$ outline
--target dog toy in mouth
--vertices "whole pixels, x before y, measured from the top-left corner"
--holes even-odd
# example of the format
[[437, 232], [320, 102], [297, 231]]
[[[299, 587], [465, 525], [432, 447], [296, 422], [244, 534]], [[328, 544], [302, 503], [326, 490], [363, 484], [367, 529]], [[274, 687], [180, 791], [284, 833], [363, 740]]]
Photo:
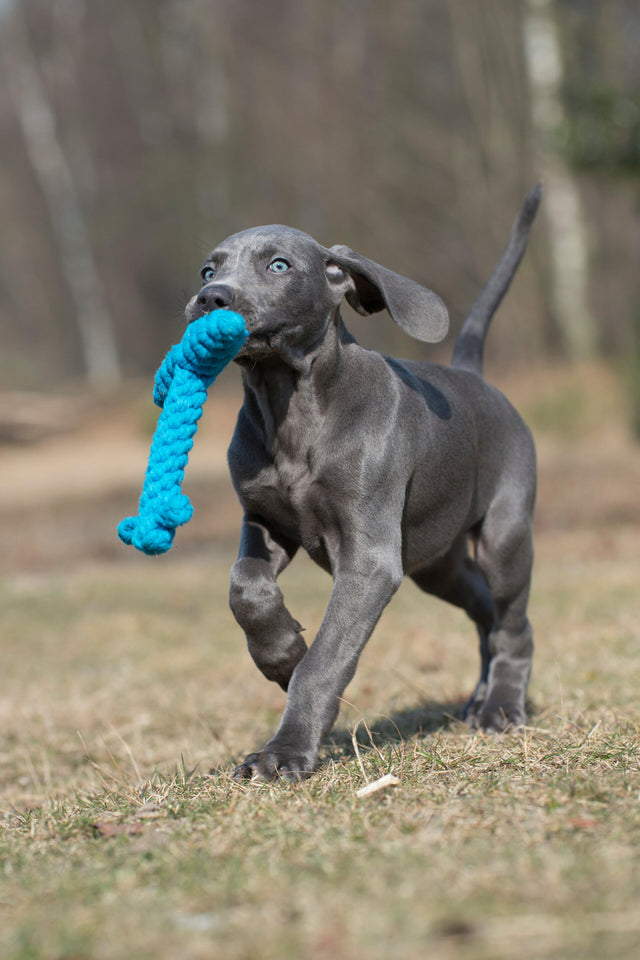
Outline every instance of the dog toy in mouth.
[[172, 545], [176, 528], [192, 519], [193, 509], [189, 498], [180, 491], [185, 469], [209, 387], [221, 371], [236, 355], [248, 336], [244, 320], [238, 313], [220, 309], [200, 317], [189, 324], [180, 343], [172, 346], [155, 376], [154, 401], [162, 409], [152, 443], [137, 516], [125, 518], [118, 526], [118, 534], [121, 540], [150, 555], [165, 553]]

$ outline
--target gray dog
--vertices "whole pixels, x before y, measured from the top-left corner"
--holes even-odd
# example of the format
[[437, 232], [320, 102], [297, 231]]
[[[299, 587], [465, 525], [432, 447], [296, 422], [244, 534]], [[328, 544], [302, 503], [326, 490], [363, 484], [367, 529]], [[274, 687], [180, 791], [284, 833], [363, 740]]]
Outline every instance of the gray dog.
[[[427, 362], [399, 361], [361, 347], [348, 332], [339, 313], [343, 296], [363, 316], [387, 309], [396, 323], [416, 339], [436, 343], [448, 332], [448, 312], [437, 295], [343, 246], [324, 247], [302, 232], [283, 226], [257, 227], [230, 237], [208, 256], [202, 271], [202, 287], [186, 307], [188, 322], [216, 308], [231, 308], [244, 316], [250, 335], [235, 361], [242, 366], [245, 396], [228, 454], [232, 480], [244, 510], [239, 556], [231, 571], [230, 607], [246, 635], [251, 656], [264, 675], [287, 691], [287, 704], [277, 733], [257, 752], [249, 754], [234, 773], [237, 778], [296, 778], [312, 772], [320, 743], [335, 722], [343, 692], [354, 675], [360, 655], [381, 614], [407, 573], [421, 589], [464, 609], [478, 627], [482, 674], [464, 713], [472, 727], [500, 731], [526, 722], [525, 699], [533, 651], [532, 631], [526, 615], [532, 565], [532, 522], [536, 481], [535, 452], [531, 434], [509, 402], [482, 379], [483, 344], [492, 315], [503, 298], [523, 254], [540, 198], [539, 186], [527, 196], [498, 265], [462, 327], [449, 368]], [[276, 580], [301, 546], [333, 579], [331, 598], [316, 638], [307, 648], [300, 625], [287, 610]]]

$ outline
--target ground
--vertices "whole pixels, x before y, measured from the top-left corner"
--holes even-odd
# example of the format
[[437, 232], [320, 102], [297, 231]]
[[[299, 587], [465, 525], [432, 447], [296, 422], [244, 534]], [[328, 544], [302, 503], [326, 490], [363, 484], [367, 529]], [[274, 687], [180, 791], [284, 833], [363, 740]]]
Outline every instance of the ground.
[[[224, 450], [238, 404], [237, 391], [225, 383], [211, 395], [186, 478], [197, 514], [165, 558], [148, 559], [117, 543], [113, 532], [121, 516], [135, 511], [154, 413], [134, 390], [66, 433], [30, 446], [0, 448], [3, 484], [0, 598], [3, 674], [0, 690], [0, 956], [15, 960], [281, 958], [540, 958], [637, 957], [640, 947], [640, 709], [637, 704], [640, 638], [640, 449], [631, 442], [614, 370], [596, 367], [542, 369], [499, 381], [533, 426], [541, 460], [531, 616], [537, 641], [528, 728], [518, 736], [469, 735], [457, 717], [479, 669], [473, 629], [463, 614], [404, 585], [383, 617], [349, 688], [335, 733], [324, 743], [318, 772], [302, 785], [235, 783], [230, 776], [235, 762], [270, 735], [285, 695], [257, 673], [227, 606], [228, 568], [233, 560], [239, 512], [226, 473]], [[331, 582], [302, 557], [281, 577], [285, 596], [310, 637], [321, 619]], [[388, 772], [398, 782], [362, 798], [358, 789]]]

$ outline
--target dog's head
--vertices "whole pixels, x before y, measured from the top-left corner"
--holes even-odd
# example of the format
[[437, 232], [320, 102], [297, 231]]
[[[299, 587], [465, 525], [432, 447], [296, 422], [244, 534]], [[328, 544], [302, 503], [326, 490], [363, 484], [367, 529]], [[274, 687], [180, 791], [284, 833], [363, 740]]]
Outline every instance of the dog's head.
[[232, 236], [219, 245], [207, 258], [201, 272], [202, 289], [188, 302], [185, 318], [190, 322], [201, 315], [220, 308], [234, 309], [244, 317], [250, 335], [237, 359], [259, 358], [271, 355], [307, 354], [323, 340], [330, 325], [337, 317], [343, 297], [360, 313], [366, 315], [387, 309], [395, 321], [411, 336], [429, 342], [438, 342], [448, 330], [448, 313], [442, 300], [430, 290], [379, 265], [344, 246], [325, 248], [305, 233], [285, 226], [273, 225], [250, 229]]

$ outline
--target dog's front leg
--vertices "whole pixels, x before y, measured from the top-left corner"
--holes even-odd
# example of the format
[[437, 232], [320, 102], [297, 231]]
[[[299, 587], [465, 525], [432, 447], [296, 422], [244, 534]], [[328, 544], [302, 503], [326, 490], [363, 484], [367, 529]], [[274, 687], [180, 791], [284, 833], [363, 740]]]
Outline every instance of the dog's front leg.
[[249, 651], [255, 663], [268, 679], [278, 682], [286, 691], [293, 671], [308, 649], [301, 635], [302, 627], [291, 615], [285, 606], [282, 593], [276, 582], [276, 578], [288, 564], [297, 550], [297, 546], [270, 529], [262, 519], [254, 515], [248, 515], [244, 518], [241, 535], [239, 556], [231, 571], [230, 605], [236, 619], [245, 632]]
[[382, 548], [377, 556], [366, 555], [359, 557], [358, 563], [341, 567], [335, 577], [334, 587], [326, 613], [316, 638], [294, 671], [289, 685], [287, 703], [278, 732], [261, 750], [248, 756], [235, 772], [236, 778], [251, 778], [272, 779], [278, 777], [294, 780], [312, 772], [322, 737], [330, 731], [338, 714], [341, 696], [355, 672], [359, 657], [381, 614], [402, 580], [400, 553], [386, 553]]

